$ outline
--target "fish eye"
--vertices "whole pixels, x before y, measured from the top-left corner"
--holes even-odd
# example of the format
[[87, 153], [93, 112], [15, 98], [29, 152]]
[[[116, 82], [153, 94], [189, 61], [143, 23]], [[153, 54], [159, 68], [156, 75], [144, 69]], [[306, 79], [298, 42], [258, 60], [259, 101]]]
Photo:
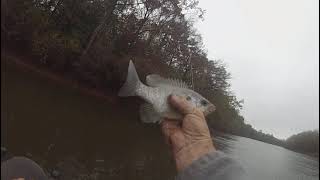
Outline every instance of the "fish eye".
[[208, 102], [204, 100], [200, 100], [202, 101], [200, 103], [204, 106], [208, 105]]
[[186, 98], [187, 101], [190, 101], [191, 99], [190, 95], [189, 97], [188, 95]]

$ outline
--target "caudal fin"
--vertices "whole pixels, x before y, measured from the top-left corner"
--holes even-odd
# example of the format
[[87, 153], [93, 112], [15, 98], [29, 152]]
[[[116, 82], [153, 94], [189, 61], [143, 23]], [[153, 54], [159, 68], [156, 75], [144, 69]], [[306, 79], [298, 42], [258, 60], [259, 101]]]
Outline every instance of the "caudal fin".
[[130, 60], [129, 64], [127, 77], [126, 81], [122, 87], [121, 87], [119, 91], [118, 96], [124, 97], [129, 96], [135, 96], [136, 94], [136, 90], [140, 84], [141, 83], [139, 79], [138, 75], [134, 66], [133, 62]]

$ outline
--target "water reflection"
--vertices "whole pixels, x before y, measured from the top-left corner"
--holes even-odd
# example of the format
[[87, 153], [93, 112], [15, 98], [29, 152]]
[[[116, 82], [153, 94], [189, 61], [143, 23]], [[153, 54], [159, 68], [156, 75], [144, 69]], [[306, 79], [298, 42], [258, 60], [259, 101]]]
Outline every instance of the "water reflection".
[[[2, 132], [8, 132], [2, 135], [3, 145], [14, 154], [27, 156], [33, 159], [46, 169], [48, 173], [61, 179], [129, 179], [136, 180], [150, 179], [173, 180], [176, 173], [174, 163], [161, 134], [159, 126], [145, 124], [141, 124], [138, 117], [138, 99], [119, 99], [115, 102], [110, 102], [81, 94], [77, 90], [50, 82], [36, 74], [24, 72], [10, 66], [6, 66], [5, 81], [1, 81], [1, 96], [6, 98], [1, 98], [2, 110], [6, 116], [1, 116]], [[310, 179], [315, 179], [319, 178], [318, 161], [303, 155], [289, 151], [280, 147], [245, 138], [220, 133], [212, 131], [217, 149], [222, 150], [240, 161], [253, 179], [299, 179], [296, 177], [306, 177]]]
[[223, 143], [229, 145], [227, 150], [225, 152], [232, 156], [240, 162], [248, 173], [249, 177], [252, 179], [259, 179], [263, 180], [274, 179], [293, 180], [298, 179], [319, 179], [319, 160], [297, 153], [293, 152], [281, 147], [242, 137], [237, 137], [232, 140], [223, 139], [223, 141], [233, 141], [230, 143]]
[[291, 152], [290, 155], [287, 160], [288, 160], [287, 164], [291, 166], [289, 167], [294, 171], [300, 172], [300, 174], [302, 174], [306, 176], [319, 177], [319, 162], [315, 160], [311, 157], [301, 154], [293, 152]]
[[231, 153], [231, 149], [232, 149], [237, 138], [235, 138], [237, 137], [232, 135], [221, 133], [222, 132], [217, 132], [212, 129], [210, 129], [211, 134], [213, 138], [213, 141], [214, 145], [216, 148], [217, 149], [224, 152]]

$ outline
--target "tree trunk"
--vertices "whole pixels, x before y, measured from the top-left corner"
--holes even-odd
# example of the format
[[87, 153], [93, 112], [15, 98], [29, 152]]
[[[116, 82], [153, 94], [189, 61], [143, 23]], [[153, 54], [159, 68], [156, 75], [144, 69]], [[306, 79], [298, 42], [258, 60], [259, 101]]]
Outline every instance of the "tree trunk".
[[82, 57], [83, 57], [87, 54], [97, 37], [101, 32], [103, 29], [103, 28], [107, 26], [110, 21], [108, 20], [110, 19], [117, 4], [117, 0], [114, 0], [112, 4], [112, 8], [108, 14], [108, 11], [106, 11], [106, 13], [102, 21], [96, 28], [93, 32], [87, 45], [81, 56]]

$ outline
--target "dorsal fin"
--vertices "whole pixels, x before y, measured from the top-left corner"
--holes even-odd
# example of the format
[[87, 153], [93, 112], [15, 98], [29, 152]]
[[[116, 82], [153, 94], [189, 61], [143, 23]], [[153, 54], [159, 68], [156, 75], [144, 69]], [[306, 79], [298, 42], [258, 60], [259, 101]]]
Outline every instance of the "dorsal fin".
[[187, 84], [184, 82], [180, 80], [172, 79], [168, 79], [164, 78], [159, 75], [155, 74], [151, 74], [146, 77], [146, 81], [147, 85], [155, 87], [164, 86], [173, 86], [183, 88], [189, 88]]

